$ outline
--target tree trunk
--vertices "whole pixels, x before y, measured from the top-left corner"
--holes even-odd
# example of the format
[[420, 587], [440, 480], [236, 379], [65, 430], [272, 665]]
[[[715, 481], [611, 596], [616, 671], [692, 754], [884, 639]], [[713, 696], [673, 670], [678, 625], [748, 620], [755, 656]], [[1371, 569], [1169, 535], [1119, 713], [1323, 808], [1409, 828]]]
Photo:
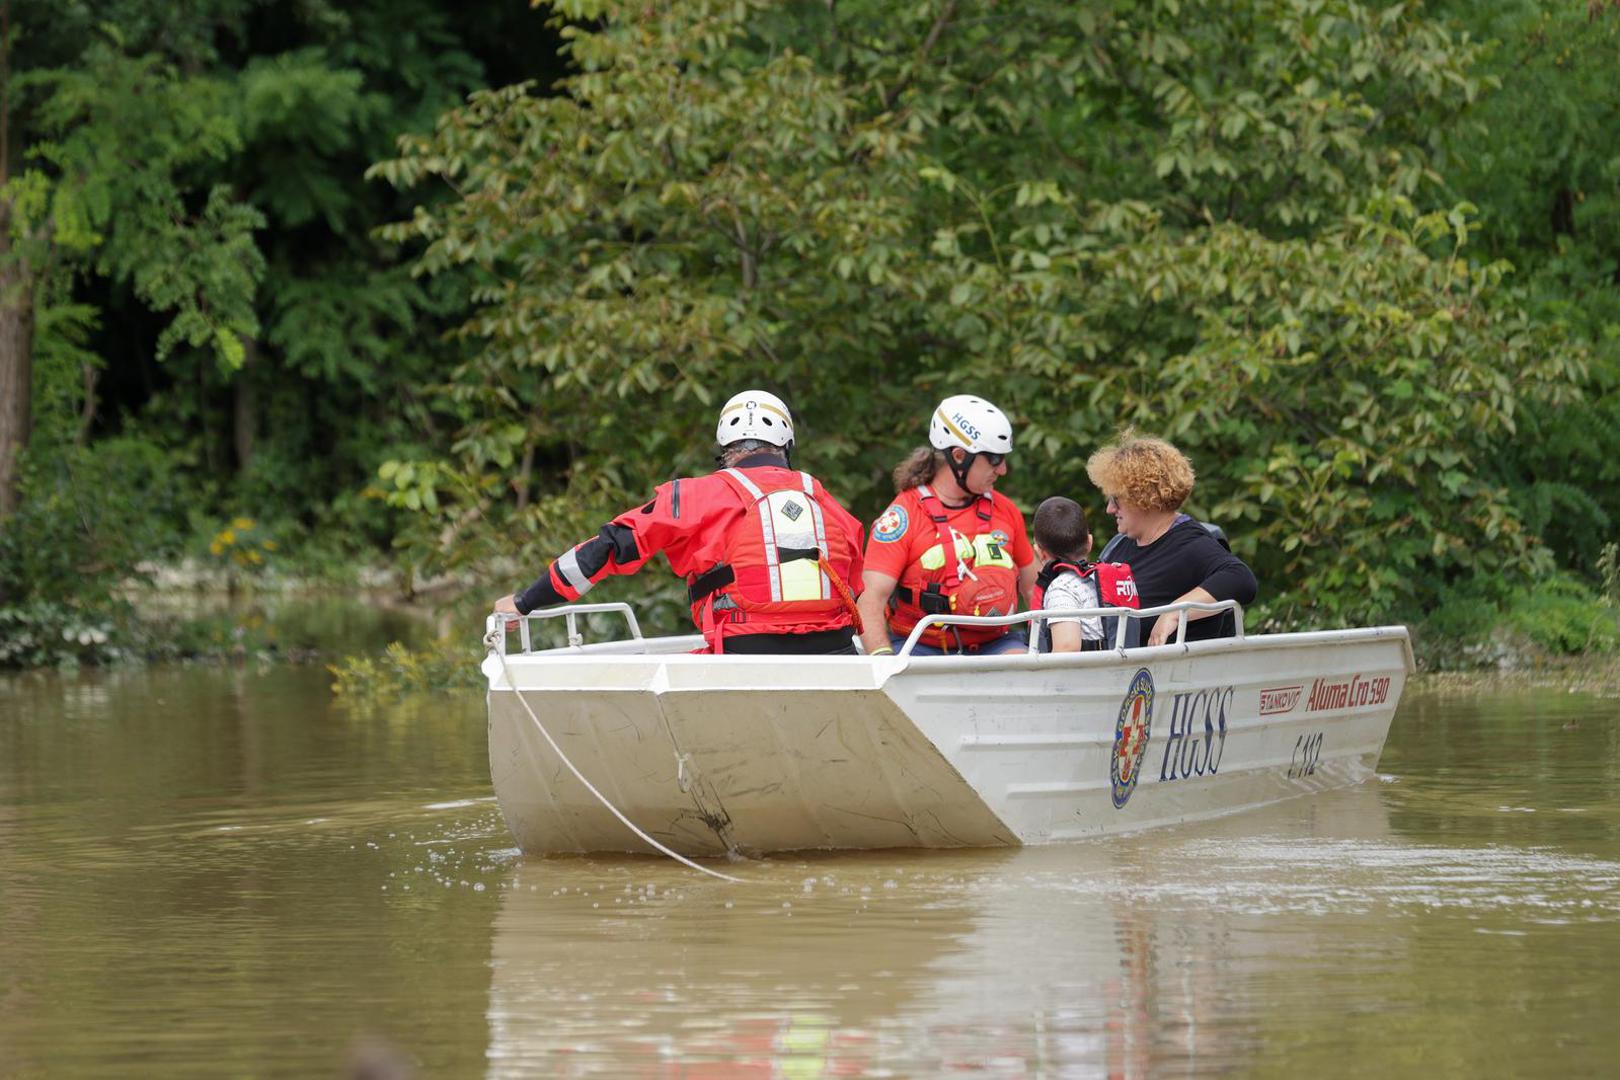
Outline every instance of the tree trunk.
[[94, 364], [86, 363], [81, 365], [84, 394], [79, 426], [76, 438], [76, 445], [82, 449], [88, 445], [98, 409], [97, 388], [99, 381], [99, 370]]
[[[19, 262], [11, 244], [11, 201], [0, 196], [0, 523], [13, 514], [19, 503], [20, 458], [31, 432], [33, 320], [33, 286], [26, 263]], [[10, 90], [11, 5], [9, 0], [0, 0], [0, 191], [12, 176], [11, 145], [12, 108]]]
[[6, 261], [5, 245], [0, 244], [0, 520], [7, 518], [17, 509], [19, 499], [20, 457], [27, 443], [31, 429], [32, 361], [34, 312], [33, 307], [33, 284], [22, 267]]
[[1575, 234], [1574, 212], [1576, 201], [1574, 192], [1569, 187], [1560, 187], [1554, 194], [1551, 210], [1551, 225], [1553, 233], [1572, 236]]
[[258, 348], [255, 338], [244, 336], [240, 339], [244, 348], [242, 365], [234, 380], [234, 445], [239, 476], [246, 474], [251, 466], [255, 446], [257, 406], [255, 389], [252, 379]]
[[531, 482], [535, 453], [535, 443], [531, 440], [525, 447], [522, 459], [520, 473], [517, 481], [516, 502], [516, 509], [521, 512], [528, 506], [530, 499]]

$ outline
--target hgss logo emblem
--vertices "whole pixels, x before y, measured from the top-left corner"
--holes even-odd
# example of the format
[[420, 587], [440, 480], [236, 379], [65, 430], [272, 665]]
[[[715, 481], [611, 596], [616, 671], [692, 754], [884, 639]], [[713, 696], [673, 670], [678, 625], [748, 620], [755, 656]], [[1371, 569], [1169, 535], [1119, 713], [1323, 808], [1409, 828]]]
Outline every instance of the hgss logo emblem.
[[1149, 740], [1154, 689], [1153, 681], [1149, 670], [1143, 667], [1135, 675], [1121, 706], [1117, 722], [1111, 764], [1112, 798], [1116, 809], [1123, 808], [1136, 786], [1141, 762]]

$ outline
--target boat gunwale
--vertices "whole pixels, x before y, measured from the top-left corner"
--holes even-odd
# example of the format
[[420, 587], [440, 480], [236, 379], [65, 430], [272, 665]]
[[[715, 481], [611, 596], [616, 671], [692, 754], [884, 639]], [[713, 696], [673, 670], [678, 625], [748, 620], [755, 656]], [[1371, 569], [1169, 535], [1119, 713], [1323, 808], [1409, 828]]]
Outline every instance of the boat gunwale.
[[[806, 664], [817, 667], [861, 662], [879, 670], [879, 683], [905, 672], [1032, 670], [1142, 666], [1209, 654], [1274, 651], [1382, 640], [1400, 640], [1407, 675], [1417, 672], [1408, 629], [1402, 624], [1381, 626], [1260, 634], [1156, 646], [1069, 653], [1011, 653], [996, 655], [950, 655], [942, 656], [886, 655], [875, 657], [843, 655], [758, 654], [716, 656], [712, 654], [687, 652], [619, 651], [610, 647], [631, 642], [613, 642], [510, 654], [504, 659], [513, 668], [553, 668], [572, 663], [654, 664], [683, 666], [723, 661], [729, 666], [770, 666], [779, 668]], [[641, 646], [691, 641], [690, 634], [669, 637], [632, 639]]]
[[1104, 667], [1118, 664], [1146, 666], [1151, 663], [1213, 653], [1279, 650], [1366, 641], [1397, 639], [1402, 642], [1407, 674], [1415, 673], [1416, 668], [1407, 627], [1399, 623], [1384, 626], [1343, 628], [1335, 630], [1284, 632], [1131, 648], [1072, 653], [1013, 653], [989, 656], [912, 656], [902, 669], [916, 667], [926, 671], [968, 663], [974, 664], [976, 670], [1077, 667]]

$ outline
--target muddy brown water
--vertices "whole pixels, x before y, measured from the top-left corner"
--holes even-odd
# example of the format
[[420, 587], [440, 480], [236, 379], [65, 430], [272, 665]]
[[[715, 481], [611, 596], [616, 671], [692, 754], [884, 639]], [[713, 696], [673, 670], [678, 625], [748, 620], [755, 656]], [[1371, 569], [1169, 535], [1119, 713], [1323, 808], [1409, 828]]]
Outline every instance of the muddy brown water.
[[0, 678], [0, 1076], [340, 1076], [358, 1039], [391, 1048], [422, 1076], [674, 1077], [1344, 1075], [1613, 1075], [1620, 1038], [1620, 700], [1547, 689], [1450, 692], [1415, 684], [1402, 703], [1376, 780], [1357, 788], [1135, 837], [1034, 850], [784, 856], [733, 868], [749, 883], [731, 886], [652, 858], [526, 859], [513, 847], [488, 787], [482, 700], [476, 693], [357, 708], [334, 703], [319, 669], [170, 669]]

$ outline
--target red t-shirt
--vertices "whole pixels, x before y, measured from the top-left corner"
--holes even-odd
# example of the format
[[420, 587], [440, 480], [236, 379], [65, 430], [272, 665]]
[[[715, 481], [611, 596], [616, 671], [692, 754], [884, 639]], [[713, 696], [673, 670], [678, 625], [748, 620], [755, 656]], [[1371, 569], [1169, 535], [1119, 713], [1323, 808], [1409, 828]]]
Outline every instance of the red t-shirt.
[[[864, 562], [864, 567], [894, 578], [914, 596], [931, 582], [942, 582], [956, 563], [946, 566], [939, 530], [927, 512], [917, 488], [900, 493], [872, 526]], [[960, 557], [969, 569], [994, 566], [1016, 574], [1035, 560], [1022, 512], [1009, 498], [992, 494], [988, 522], [979, 516], [981, 499], [959, 509], [942, 506]], [[995, 628], [962, 628], [963, 641], [978, 643], [1001, 636], [1006, 630]], [[889, 625], [896, 633], [908, 633], [917, 620], [892, 612]]]

